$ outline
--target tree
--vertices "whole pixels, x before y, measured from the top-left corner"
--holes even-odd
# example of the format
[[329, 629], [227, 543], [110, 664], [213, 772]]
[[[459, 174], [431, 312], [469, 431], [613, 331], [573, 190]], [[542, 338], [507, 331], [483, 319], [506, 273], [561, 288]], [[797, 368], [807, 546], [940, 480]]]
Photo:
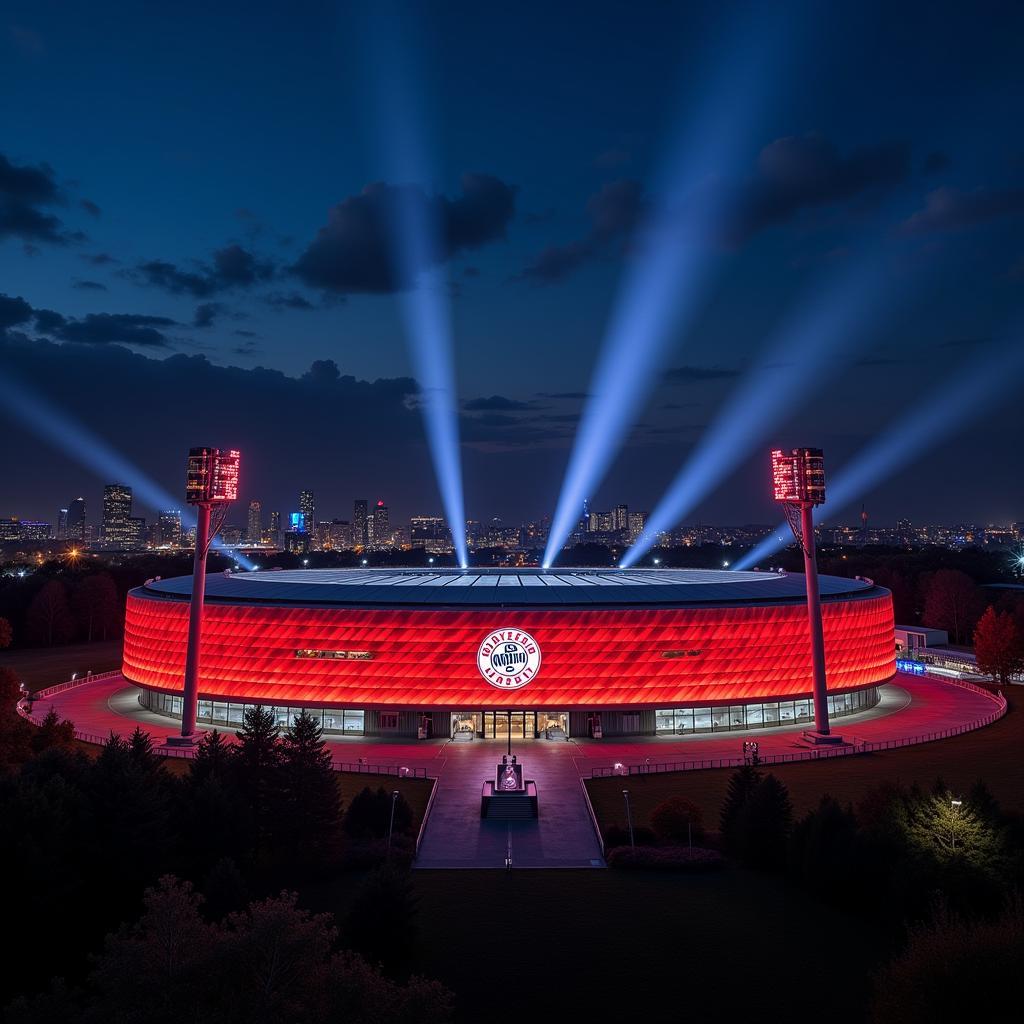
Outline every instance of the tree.
[[211, 778], [223, 779], [228, 771], [231, 757], [230, 746], [218, 730], [214, 729], [203, 733], [195, 749], [195, 753], [189, 765], [189, 777], [191, 782], [198, 783]]
[[978, 667], [984, 674], [992, 676], [1003, 686], [1009, 685], [1012, 677], [1024, 671], [1024, 643], [1013, 616], [1008, 612], [997, 613], [991, 604], [979, 621], [974, 632], [974, 644]]
[[742, 806], [734, 826], [734, 851], [745, 866], [763, 869], [781, 869], [786, 863], [788, 842], [792, 821], [792, 807], [786, 786], [771, 773], [758, 782]]
[[55, 747], [67, 749], [72, 748], [74, 744], [74, 727], [72, 722], [60, 720], [56, 710], [51, 707], [38, 727], [33, 733], [31, 744], [33, 752], [37, 753]]
[[60, 580], [49, 580], [36, 595], [29, 607], [27, 615], [28, 631], [34, 642], [48, 646], [67, 642], [72, 635], [73, 621], [68, 605], [66, 589]]
[[[381, 839], [385, 837], [391, 824], [392, 794], [381, 787], [374, 791], [367, 786], [351, 800], [343, 821], [343, 827], [346, 834], [355, 839]], [[411, 827], [413, 817], [411, 807], [400, 793], [394, 802], [393, 834], [401, 834]]]
[[674, 796], [666, 799], [656, 806], [650, 816], [651, 826], [660, 839], [672, 842], [686, 842], [691, 838], [699, 840], [701, 836], [702, 814], [699, 808], [689, 800], [679, 796]]
[[746, 764], [732, 773], [729, 780], [725, 799], [720, 814], [720, 833], [723, 846], [727, 850], [734, 850], [736, 842], [736, 825], [741, 811], [749, 797], [763, 777], [755, 766]]
[[113, 578], [107, 573], [98, 573], [85, 577], [75, 588], [72, 595], [72, 604], [80, 628], [84, 631], [87, 641], [91, 643], [97, 633], [104, 641], [119, 623], [119, 601], [116, 587]]
[[961, 570], [943, 569], [930, 574], [923, 583], [924, 601], [923, 619], [927, 625], [945, 629], [951, 634], [954, 643], [961, 644], [968, 635], [976, 620], [980, 610], [980, 598], [978, 589], [973, 579]]
[[13, 633], [11, 625], [8, 619], [0, 616], [0, 649], [5, 649], [11, 645], [13, 638]]
[[1000, 834], [979, 816], [967, 801], [957, 800], [949, 791], [922, 799], [911, 809], [907, 823], [907, 839], [917, 850], [928, 855], [941, 865], [959, 861], [987, 873], [998, 872], [1002, 856], [1002, 846]]
[[279, 776], [281, 753], [278, 739], [279, 731], [269, 708], [257, 705], [245, 709], [243, 724], [236, 734], [237, 742], [232, 749], [231, 761], [233, 788], [245, 813], [245, 830], [249, 856], [255, 858], [265, 851], [271, 828], [271, 811]]
[[303, 710], [280, 740], [281, 762], [275, 796], [277, 805], [273, 818], [273, 827], [278, 840], [277, 844], [287, 861], [298, 866], [318, 866], [330, 860], [337, 850], [342, 818], [340, 794], [330, 752], [322, 736], [322, 726], [310, 715]]

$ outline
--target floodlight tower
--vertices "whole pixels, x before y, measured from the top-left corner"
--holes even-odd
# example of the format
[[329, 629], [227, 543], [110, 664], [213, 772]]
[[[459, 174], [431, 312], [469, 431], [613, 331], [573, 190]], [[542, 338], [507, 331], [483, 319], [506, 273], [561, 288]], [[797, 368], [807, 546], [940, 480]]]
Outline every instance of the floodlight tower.
[[[197, 523], [183, 696], [181, 736], [172, 738], [175, 743], [186, 745], [195, 742], [200, 660], [200, 651], [207, 557], [210, 544], [221, 528], [229, 503], [238, 499], [240, 453], [236, 450], [225, 450], [203, 447], [190, 448], [187, 468], [186, 501], [197, 509]], [[210, 530], [214, 509], [218, 519]]]
[[774, 499], [783, 505], [789, 525], [804, 554], [805, 574], [811, 650], [815, 730], [811, 737], [820, 743], [841, 742], [841, 738], [830, 734], [828, 711], [822, 613], [816, 559], [813, 508], [825, 502], [825, 483], [822, 450], [814, 448], [796, 448], [789, 453], [776, 449], [771, 452]]

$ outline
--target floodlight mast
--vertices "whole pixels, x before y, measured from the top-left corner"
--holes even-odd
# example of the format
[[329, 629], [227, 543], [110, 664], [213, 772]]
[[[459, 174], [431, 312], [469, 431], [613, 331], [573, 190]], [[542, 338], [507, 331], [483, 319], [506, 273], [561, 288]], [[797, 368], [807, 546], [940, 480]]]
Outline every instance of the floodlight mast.
[[[183, 696], [181, 736], [171, 738], [171, 742], [186, 745], [195, 743], [200, 663], [200, 654], [207, 557], [210, 544], [222, 525], [228, 505], [238, 497], [240, 454], [237, 450], [225, 450], [203, 447], [190, 448], [187, 468], [186, 501], [197, 509], [197, 523]], [[211, 531], [211, 522], [214, 508], [218, 513], [218, 521]]]
[[841, 738], [830, 735], [822, 614], [816, 558], [813, 507], [825, 502], [825, 482], [822, 450], [814, 448], [797, 448], [788, 453], [777, 448], [771, 452], [774, 499], [783, 505], [789, 525], [804, 554], [804, 560], [810, 639], [815, 730], [811, 737], [818, 742], [839, 742]]

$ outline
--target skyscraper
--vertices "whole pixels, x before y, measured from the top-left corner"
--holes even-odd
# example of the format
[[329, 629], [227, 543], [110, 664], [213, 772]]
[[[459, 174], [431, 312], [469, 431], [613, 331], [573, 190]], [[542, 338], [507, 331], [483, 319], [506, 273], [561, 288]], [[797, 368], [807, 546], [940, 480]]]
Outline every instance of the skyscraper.
[[280, 511], [270, 512], [270, 526], [269, 530], [270, 536], [270, 541], [273, 546], [279, 547], [281, 542], [281, 515]]
[[615, 525], [614, 527], [616, 531], [628, 531], [629, 517], [628, 506], [624, 504], [618, 504], [615, 510]]
[[390, 546], [389, 510], [381, 498], [376, 504], [373, 515], [373, 546], [379, 549]]
[[181, 510], [165, 510], [158, 513], [156, 542], [161, 546], [180, 547], [182, 541]]
[[102, 538], [106, 543], [126, 545], [134, 540], [135, 530], [130, 521], [132, 517], [132, 488], [121, 484], [109, 484], [104, 487], [102, 513]]
[[300, 492], [299, 501], [299, 511], [303, 513], [306, 532], [312, 535], [315, 531], [316, 523], [314, 493], [310, 490], [304, 490]]
[[355, 544], [365, 547], [369, 545], [367, 508], [368, 504], [366, 499], [358, 499], [354, 501], [353, 512], [353, 539]]
[[262, 538], [262, 506], [260, 501], [256, 500], [252, 500], [249, 504], [248, 509], [248, 516], [247, 539], [250, 544], [257, 544], [261, 542]]
[[59, 509], [57, 522], [56, 537], [57, 540], [64, 540], [67, 538], [68, 518], [69, 509], [65, 508]]
[[68, 510], [66, 533], [66, 539], [82, 542], [86, 541], [86, 507], [84, 498], [78, 497], [70, 503]]

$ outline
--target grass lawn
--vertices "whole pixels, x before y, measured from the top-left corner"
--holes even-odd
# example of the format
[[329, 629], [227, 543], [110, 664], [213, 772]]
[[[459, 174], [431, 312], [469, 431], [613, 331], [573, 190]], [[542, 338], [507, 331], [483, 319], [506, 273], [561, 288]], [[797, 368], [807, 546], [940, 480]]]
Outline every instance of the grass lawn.
[[81, 675], [89, 671], [96, 673], [121, 668], [122, 640], [118, 638], [108, 641], [43, 648], [19, 649], [0, 652], [0, 667], [11, 668], [32, 691], [66, 681], [75, 673]]
[[[800, 1007], [827, 1007], [830, 1021], [863, 1021], [868, 973], [886, 957], [885, 940], [866, 924], [810, 902], [805, 895], [779, 878], [730, 869], [702, 876], [552, 869], [512, 871], [413, 871], [413, 885], [419, 899], [417, 953], [411, 970], [442, 981], [457, 994], [458, 1020], [467, 1024], [505, 1024], [510, 1020], [616, 1022], [642, 1021], [646, 1024], [752, 1019], [770, 1021], [789, 1019]], [[320, 909], [331, 909], [343, 922], [360, 878], [345, 876], [311, 896]]]
[[[1006, 810], [1024, 811], [1024, 713], [1020, 699], [1011, 697], [1009, 714], [991, 726], [957, 737], [896, 750], [823, 761], [766, 766], [787, 785], [797, 816], [816, 807], [823, 793], [856, 804], [865, 791], [883, 782], [917, 783], [929, 789], [939, 776], [954, 792], [965, 793], [977, 779], [983, 779]], [[622, 788], [629, 788], [635, 822], [646, 824], [654, 807], [668, 796], [680, 795], [694, 802], [703, 812], [706, 826], [715, 829], [731, 769], [715, 769], [658, 775], [589, 779], [586, 783], [596, 815], [603, 826], [613, 823], [626, 824]]]

